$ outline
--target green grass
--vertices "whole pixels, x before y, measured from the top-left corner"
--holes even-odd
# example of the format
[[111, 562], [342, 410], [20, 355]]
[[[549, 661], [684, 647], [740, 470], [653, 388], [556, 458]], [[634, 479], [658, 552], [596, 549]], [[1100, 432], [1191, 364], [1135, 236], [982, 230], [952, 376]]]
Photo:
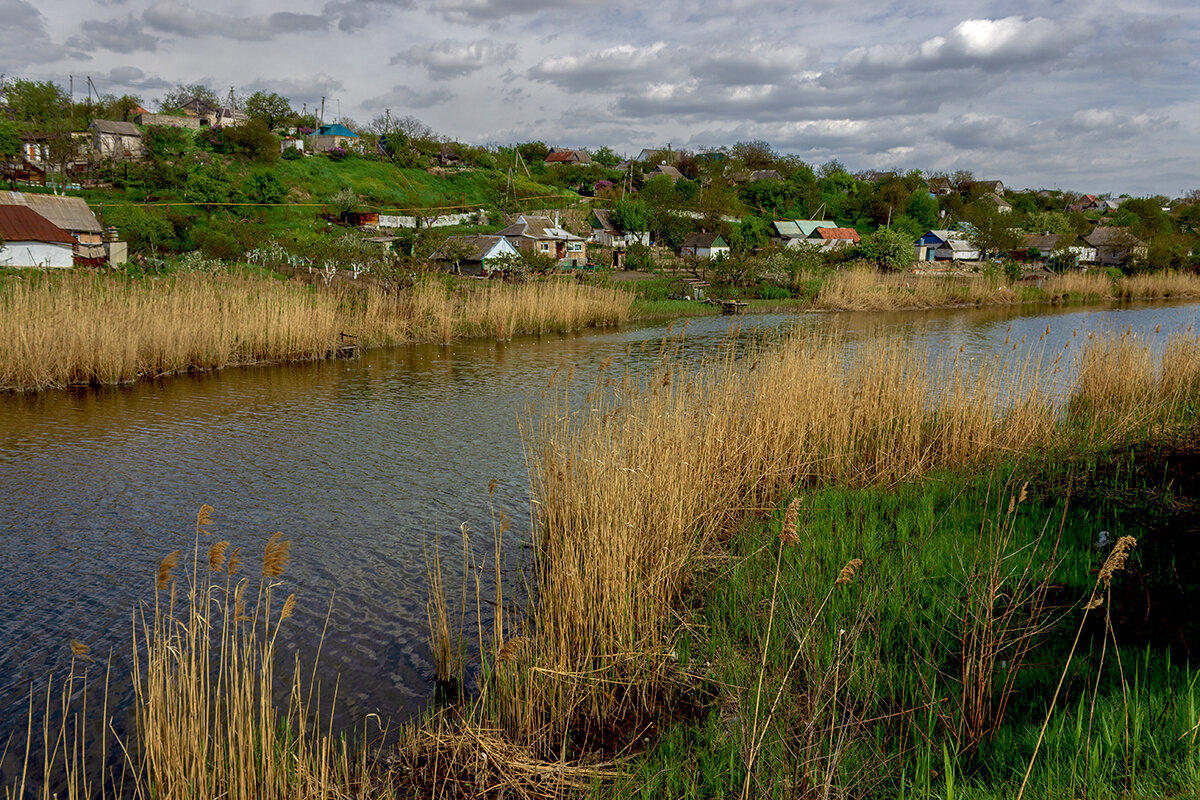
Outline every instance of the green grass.
[[[975, 476], [946, 474], [891, 488], [826, 488], [798, 495], [798, 544], [779, 544], [787, 502], [734, 537], [694, 587], [675, 649], [699, 709], [647, 733], [648, 748], [629, 764], [625, 780], [595, 788], [596, 797], [720, 797], [740, 796], [753, 759], [752, 797], [821, 796], [825, 790], [857, 797], [1015, 798], [1104, 556], [1094, 545], [1099, 531], [1137, 537], [1139, 543], [1102, 607], [1089, 613], [1033, 769], [1025, 797], [1189, 797], [1200, 783], [1200, 738], [1190, 734], [1200, 715], [1200, 670], [1183, 660], [1198, 631], [1187, 612], [1200, 595], [1196, 490], [1200, 451], [1183, 436], [1176, 443], [1109, 451], [1084, 460], [1063, 455]], [[992, 661], [973, 660], [963, 635], [984, 630], [987, 608], [997, 615], [1012, 607], [1021, 622], [1043, 580], [1047, 589], [1032, 650], [1022, 658], [1014, 644], [1019, 626], [993, 644]], [[972, 735], [963, 694], [964, 662], [984, 666], [993, 701], [984, 705], [987, 730]], [[839, 571], [853, 557], [864, 561], [851, 582], [837, 586]], [[986, 576], [997, 562], [995, 592]]]

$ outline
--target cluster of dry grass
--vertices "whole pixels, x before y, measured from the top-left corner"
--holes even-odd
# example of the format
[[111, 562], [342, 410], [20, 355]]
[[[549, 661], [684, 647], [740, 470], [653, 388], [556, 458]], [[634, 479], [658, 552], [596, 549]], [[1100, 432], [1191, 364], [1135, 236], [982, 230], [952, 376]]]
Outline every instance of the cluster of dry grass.
[[1159, 272], [1157, 273], [1144, 273], [1123, 277], [1117, 282], [1116, 296], [1129, 299], [1158, 299], [1200, 297], [1200, 273]]
[[814, 301], [814, 307], [832, 310], [854, 310], [875, 311], [942, 307], [963, 305], [1020, 303], [1017, 294], [1000, 278], [916, 275], [905, 273], [884, 273], [868, 266], [849, 269], [832, 275], [821, 289]]
[[965, 276], [914, 275], [905, 273], [881, 273], [870, 267], [857, 267], [833, 274], [821, 289], [813, 303], [814, 307], [832, 310], [885, 310], [917, 309], [965, 305], [1000, 305], [1042, 300], [1056, 302], [1069, 299], [1088, 300], [1111, 299], [1155, 299], [1200, 297], [1200, 275], [1171, 272], [1148, 273], [1123, 277], [1116, 281], [1101, 272], [1069, 272], [1047, 278], [1040, 286], [1018, 288], [1000, 277], [979, 275]]
[[480, 336], [507, 338], [520, 333], [540, 333], [619, 323], [630, 316], [632, 298], [624, 293], [565, 283], [540, 283], [456, 291], [433, 281], [396, 296], [377, 290], [360, 292], [316, 290], [296, 284], [229, 274], [188, 274], [141, 281], [83, 272], [0, 281], [0, 389], [21, 390], [124, 382], [189, 370], [202, 370], [267, 360], [310, 360], [328, 356], [342, 331], [356, 333], [365, 344], [386, 344]]
[[695, 373], [666, 360], [649, 382], [602, 374], [579, 412], [562, 386], [552, 386], [527, 438], [537, 519], [536, 588], [518, 648], [496, 640], [484, 700], [485, 719], [546, 757], [580, 737], [612, 735], [651, 714], [678, 676], [671, 643], [679, 622], [671, 614], [698, 564], [714, 552], [714, 543], [749, 515], [772, 507], [782, 492], [798, 485], [896, 483], [941, 468], [973, 469], [991, 459], [1053, 446], [1086, 448], [1168, 420], [1200, 393], [1200, 338], [1176, 336], [1158, 359], [1143, 340], [1128, 336], [1089, 342], [1068, 381], [1074, 401], [1068, 409], [1045, 389], [1052, 382], [1028, 356], [1014, 362], [941, 360], [896, 340], [850, 346], [834, 338], [797, 338], [745, 358], [726, 357]]

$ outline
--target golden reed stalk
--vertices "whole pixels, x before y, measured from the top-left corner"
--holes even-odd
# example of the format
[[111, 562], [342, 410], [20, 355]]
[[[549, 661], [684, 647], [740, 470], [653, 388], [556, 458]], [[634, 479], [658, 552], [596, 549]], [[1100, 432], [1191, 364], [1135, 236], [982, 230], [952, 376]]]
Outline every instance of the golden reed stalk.
[[299, 284], [231, 274], [184, 274], [139, 281], [87, 271], [0, 280], [0, 390], [46, 389], [71, 385], [120, 383], [179, 372], [271, 360], [310, 360], [329, 356], [341, 331], [356, 333], [366, 346], [484, 336], [506, 338], [522, 333], [544, 333], [620, 323], [630, 317], [633, 297], [627, 293], [561, 282], [473, 288], [455, 292], [434, 280], [397, 295], [377, 290], [318, 290]]

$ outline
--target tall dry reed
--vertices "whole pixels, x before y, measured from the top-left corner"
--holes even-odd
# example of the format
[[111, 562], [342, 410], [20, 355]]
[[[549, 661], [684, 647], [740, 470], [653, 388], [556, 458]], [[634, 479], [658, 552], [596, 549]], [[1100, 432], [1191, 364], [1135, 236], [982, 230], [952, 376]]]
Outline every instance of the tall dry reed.
[[1143, 273], [1122, 277], [1117, 283], [1116, 290], [1120, 297], [1132, 299], [1184, 298], [1200, 297], [1200, 273], [1156, 272], [1154, 273]]
[[378, 290], [325, 290], [249, 276], [192, 273], [133, 281], [111, 275], [77, 272], [58, 275], [12, 276], [0, 282], [0, 389], [33, 390], [73, 385], [117, 383], [189, 370], [202, 370], [267, 360], [307, 360], [325, 357], [333, 351], [340, 332], [356, 333], [364, 344], [377, 345], [485, 336], [507, 339], [516, 334], [554, 332], [622, 322], [631, 316], [631, 294], [561, 282], [453, 289], [433, 280], [396, 295]]
[[[365, 753], [352, 758], [346, 740], [333, 735], [313, 677], [303, 675], [298, 655], [284, 678], [276, 676], [276, 668], [287, 665], [277, 647], [282, 626], [297, 611], [296, 595], [281, 596], [279, 579], [286, 567], [291, 544], [278, 533], [270, 538], [250, 575], [241, 550], [209, 533], [212, 508], [203, 505], [196, 519], [196, 536], [190, 565], [175, 550], [161, 561], [154, 577], [154, 602], [133, 612], [134, 732], [127, 738], [113, 738], [106, 691], [99, 721], [103, 735], [89, 752], [85, 727], [90, 716], [88, 683], [76, 683], [76, 660], [87, 658], [86, 646], [72, 642], [72, 674], [57, 705], [48, 686], [45, 714], [38, 720], [31, 705], [28, 735], [34, 741], [36, 721], [42, 730], [43, 747], [39, 798], [51, 800], [53, 786], [60, 786], [62, 797], [222, 800], [319, 800], [368, 797], [375, 790], [387, 796], [387, 785], [370, 783]], [[27, 746], [24, 775], [4, 796], [24, 797], [30, 771], [30, 751]], [[108, 753], [118, 754], [123, 763], [111, 774]]]
[[982, 304], [1003, 304], [1019, 302], [1019, 297], [1002, 279], [983, 276], [934, 276], [903, 273], [882, 273], [871, 267], [857, 267], [833, 274], [821, 289], [814, 302], [814, 307], [833, 310], [894, 310]]
[[[530, 642], [517, 659], [493, 668], [506, 677], [489, 688], [488, 712], [512, 734], [547, 753], [590, 731], [612, 730], [651, 712], [672, 675], [673, 610], [699, 562], [718, 538], [750, 514], [772, 506], [781, 492], [796, 485], [894, 483], [942, 468], [973, 468], [990, 459], [1063, 444], [1085, 449], [1106, 438], [1169, 419], [1184, 403], [1196, 401], [1200, 341], [1175, 337], [1162, 364], [1149, 371], [1125, 368], [1148, 354], [1145, 343], [1126, 337], [1090, 343], [1079, 369], [1075, 393], [1090, 405], [1085, 421], [1074, 419], [1045, 388], [1049, 382], [1035, 359], [967, 361], [940, 359], [893, 339], [849, 349], [835, 338], [793, 338], [779, 347], [735, 359], [731, 353], [696, 373], [666, 360], [653, 378], [644, 382], [602, 373], [579, 411], [563, 385], [550, 387], [545, 405], [525, 433], [537, 521], [535, 602], [528, 612]], [[1098, 383], [1101, 372], [1113, 383]]]

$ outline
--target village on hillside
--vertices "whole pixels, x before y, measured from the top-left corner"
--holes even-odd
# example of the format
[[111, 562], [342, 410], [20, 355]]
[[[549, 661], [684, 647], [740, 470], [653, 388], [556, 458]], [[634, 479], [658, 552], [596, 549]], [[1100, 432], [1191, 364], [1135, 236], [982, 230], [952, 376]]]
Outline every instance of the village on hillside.
[[980, 180], [970, 173], [851, 171], [835, 159], [814, 167], [759, 140], [703, 151], [651, 147], [625, 158], [606, 147], [590, 150], [549, 146], [540, 141], [493, 147], [468, 146], [436, 133], [418, 120], [381, 115], [364, 126], [344, 118], [326, 124], [323, 112], [297, 111], [277, 93], [219, 97], [205, 86], [179, 86], [149, 112], [136, 97], [102, 97], [72, 104], [52, 82], [12, 80], [0, 88], [0, 177], [9, 187], [0, 197], [0, 266], [13, 267], [117, 266], [131, 259], [154, 259], [196, 250], [214, 258], [249, 259], [267, 238], [300, 263], [318, 261], [316, 239], [342, 242], [355, 230], [352, 252], [379, 251], [365, 261], [442, 269], [465, 275], [490, 276], [589, 268], [648, 269], [657, 264], [732, 264], [770, 252], [828, 266], [863, 259], [891, 269], [974, 271], [993, 260], [1045, 271], [1115, 267], [1128, 271], [1149, 268], [1196, 269], [1200, 192], [1181, 198], [1130, 198], [1037, 189], [1012, 190], [996, 179]]

